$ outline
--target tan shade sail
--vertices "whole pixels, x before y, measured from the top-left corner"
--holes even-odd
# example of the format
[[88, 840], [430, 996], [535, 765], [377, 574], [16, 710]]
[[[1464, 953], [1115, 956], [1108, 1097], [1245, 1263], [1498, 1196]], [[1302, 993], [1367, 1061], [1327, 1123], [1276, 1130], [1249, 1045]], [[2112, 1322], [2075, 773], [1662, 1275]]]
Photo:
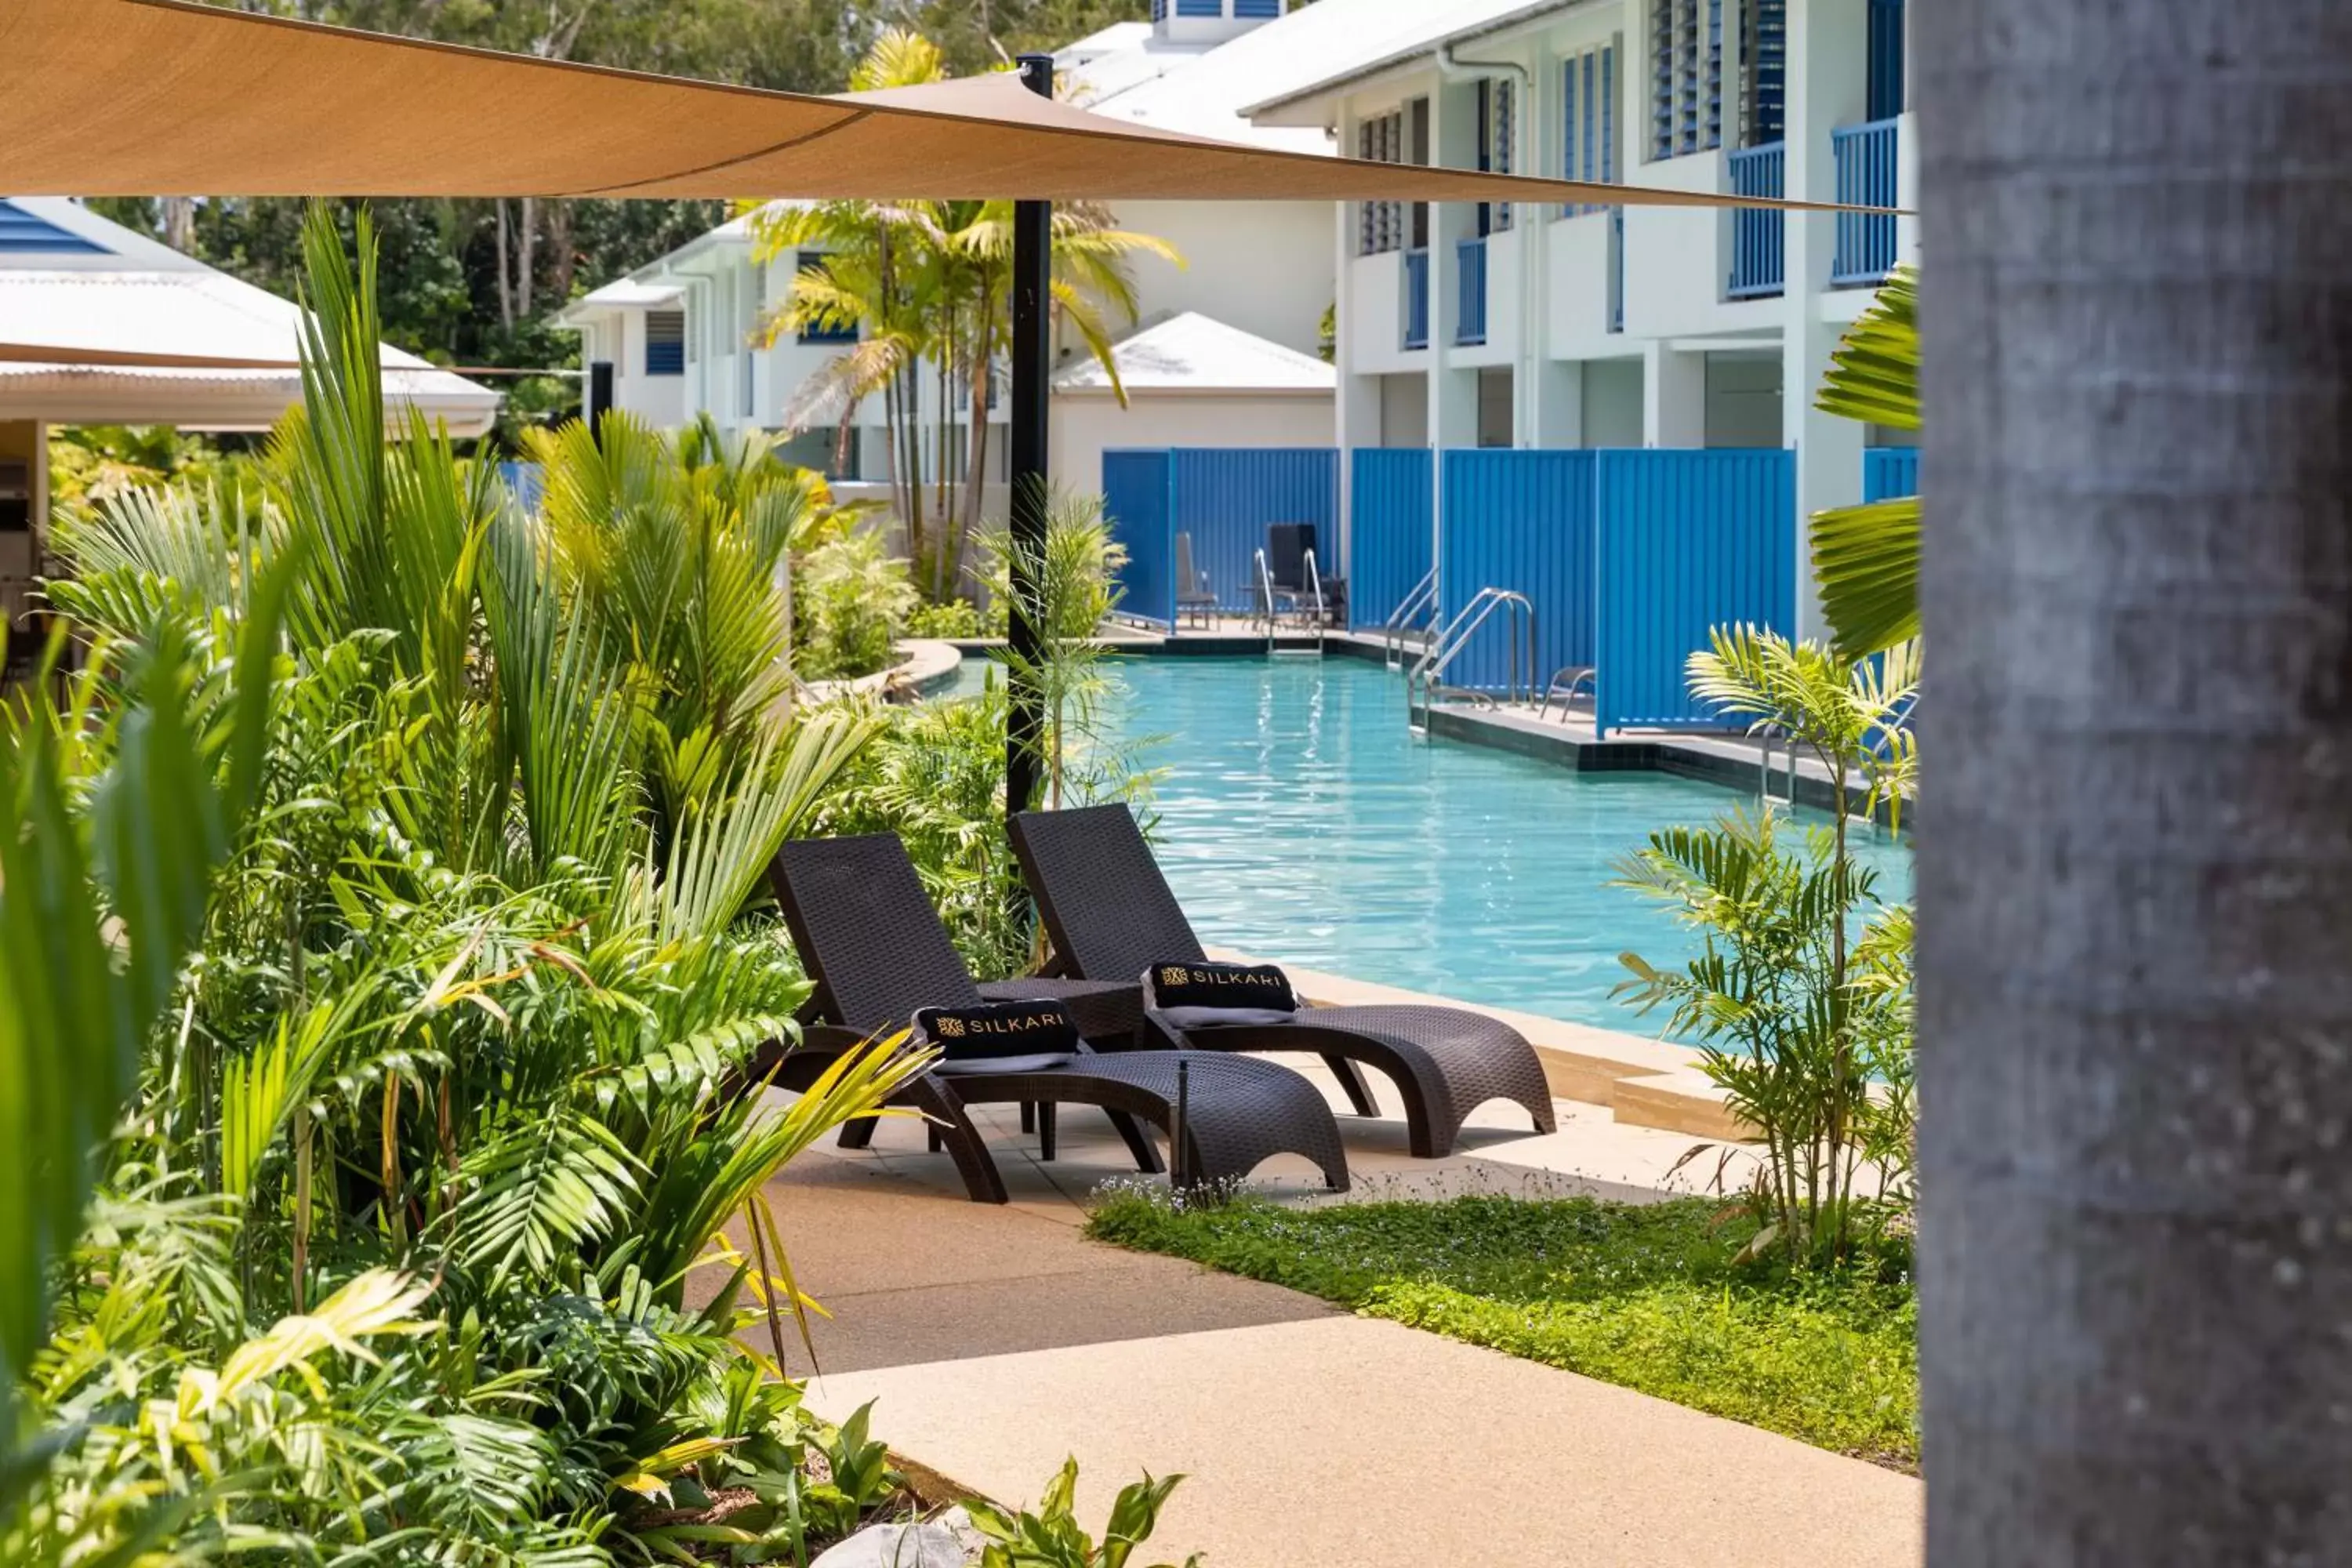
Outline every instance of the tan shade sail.
[[1801, 205], [1363, 162], [1231, 144], [1117, 121], [1032, 95], [1008, 74], [853, 97], [824, 98], [734, 88], [371, 35], [164, 0], [0, 0], [0, 192], [28, 195], [594, 195], [689, 198], [1369, 199], [1743, 206]]

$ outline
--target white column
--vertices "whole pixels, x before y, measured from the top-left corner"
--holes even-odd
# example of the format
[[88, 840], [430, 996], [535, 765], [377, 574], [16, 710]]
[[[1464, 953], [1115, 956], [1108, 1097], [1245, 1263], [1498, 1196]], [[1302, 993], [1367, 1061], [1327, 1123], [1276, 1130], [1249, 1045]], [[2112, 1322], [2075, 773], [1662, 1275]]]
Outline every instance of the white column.
[[1643, 344], [1643, 444], [1650, 448], [1694, 448], [1705, 446], [1706, 377], [1704, 358], [1701, 354], [1678, 352], [1664, 341], [1654, 340]]
[[1532, 446], [1550, 449], [1580, 447], [1589, 444], [1584, 438], [1582, 362], [1559, 360], [1539, 347], [1535, 362], [1537, 395]]
[[[1810, 517], [1819, 510], [1860, 501], [1864, 426], [1820, 412], [1813, 403], [1842, 329], [1821, 321], [1821, 296], [1826, 291], [1835, 247], [1835, 220], [1832, 215], [1790, 215], [1787, 218], [1787, 287], [1782, 342], [1783, 438], [1796, 453], [1798, 629], [1806, 637], [1822, 632], [1810, 566]], [[1832, 131], [1864, 120], [1867, 106], [1865, 0], [1791, 0], [1787, 90], [1787, 194], [1791, 199], [1833, 202], [1836, 187]]]

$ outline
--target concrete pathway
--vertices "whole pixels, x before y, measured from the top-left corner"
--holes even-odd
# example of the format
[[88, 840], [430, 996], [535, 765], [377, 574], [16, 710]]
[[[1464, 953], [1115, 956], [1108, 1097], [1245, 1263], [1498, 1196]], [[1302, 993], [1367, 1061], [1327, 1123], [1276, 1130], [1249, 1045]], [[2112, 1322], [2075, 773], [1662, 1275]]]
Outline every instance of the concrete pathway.
[[[811, 1405], [835, 1419], [874, 1399], [876, 1431], [912, 1460], [955, 1483], [1006, 1502], [1032, 1501], [1066, 1454], [1081, 1460], [1081, 1513], [1097, 1526], [1115, 1489], [1144, 1470], [1187, 1472], [1146, 1562], [1202, 1550], [1211, 1568], [1412, 1568], [1468, 1564], [1893, 1568], [1919, 1561], [1921, 1490], [1916, 1480], [1640, 1394], [1412, 1330], [1349, 1315], [1296, 1292], [1087, 1241], [1082, 1202], [1102, 1181], [1133, 1176], [1106, 1123], [1089, 1111], [1066, 1112], [1060, 1159], [1041, 1166], [1009, 1110], [985, 1118], [1014, 1201], [1000, 1208], [965, 1202], [946, 1156], [927, 1153], [918, 1125], [887, 1123], [868, 1152], [826, 1151], [802, 1160], [771, 1188], [802, 1285], [833, 1313], [817, 1323]], [[1358, 1182], [1348, 1200], [1482, 1191], [1655, 1198], [1691, 1138], [1615, 1122], [1604, 1108], [1561, 1100], [1559, 1133], [1529, 1137], [1522, 1115], [1489, 1107], [1448, 1162], [1411, 1162], [1399, 1121], [1340, 1120]], [[1304, 1161], [1265, 1166], [1261, 1184], [1300, 1202], [1328, 1202]], [[1285, 1058], [1327, 1083], [1319, 1062]]]

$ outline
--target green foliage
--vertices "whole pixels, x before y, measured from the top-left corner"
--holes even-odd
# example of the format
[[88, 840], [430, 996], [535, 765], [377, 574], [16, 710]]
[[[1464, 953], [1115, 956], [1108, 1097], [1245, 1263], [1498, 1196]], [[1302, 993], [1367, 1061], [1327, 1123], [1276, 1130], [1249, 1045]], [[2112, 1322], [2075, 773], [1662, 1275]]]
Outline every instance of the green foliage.
[[1171, 1254], [1310, 1293], [1353, 1309], [1601, 1379], [1847, 1453], [1908, 1468], [1918, 1461], [1916, 1327], [1906, 1246], [1891, 1242], [1865, 1250], [1835, 1269], [1798, 1270], [1749, 1261], [1759, 1222], [1743, 1211], [1696, 1198], [1639, 1205], [1475, 1195], [1440, 1203], [1361, 1203], [1292, 1211], [1255, 1196], [1211, 1205], [1172, 1206], [1163, 1195], [1135, 1188], [1116, 1194], [1091, 1216], [1089, 1234], [1121, 1246]]
[[808, 680], [850, 679], [875, 673], [889, 666], [894, 647], [919, 601], [905, 561], [886, 557], [880, 538], [868, 530], [836, 538], [809, 553], [795, 578], [801, 645], [798, 665], [800, 676]]
[[951, 599], [943, 602], [919, 605], [908, 618], [905, 630], [909, 637], [961, 641], [977, 639], [988, 635], [982, 614], [976, 606], [964, 599]]
[[[809, 989], [757, 900], [766, 865], [873, 731], [853, 712], [788, 721], [762, 701], [782, 595], [771, 571], [796, 524], [763, 467], [735, 453], [631, 447], [604, 465], [572, 451], [556, 514], [536, 520], [421, 424], [386, 441], [366, 220], [355, 268], [325, 212], [311, 220], [304, 405], [273, 438], [259, 501], [226, 505], [216, 490], [123, 495], [60, 531], [79, 575], [49, 589], [89, 648], [66, 714], [22, 713], [0, 761], [26, 830], [0, 844], [2, 1129], [36, 1130], [0, 1152], [6, 1384], [19, 1403], [0, 1510], [0, 1560], [29, 1564], [121, 1560], [166, 1537], [187, 1560], [258, 1552], [281, 1561], [593, 1563], [648, 1558], [680, 1524], [648, 1505], [739, 1484], [772, 1500], [774, 1518], [729, 1526], [753, 1553], [802, 1552], [812, 1531], [804, 1464], [830, 1436], [775, 1377], [806, 1308], [762, 1191], [778, 1168], [848, 1119], [869, 1114], [925, 1062], [886, 1040], [838, 1058], [788, 1106], [749, 1092]], [[691, 537], [634, 563], [598, 552], [682, 495]], [[44, 1344], [39, 1283], [59, 1285]], [[764, 1324], [767, 1354], [738, 1337]]]
[[1661, 970], [1633, 952], [1622, 956], [1632, 975], [1617, 991], [1643, 1012], [1665, 1007], [1670, 1027], [1699, 1043], [1704, 1071], [1766, 1147], [1759, 1194], [1771, 1218], [1757, 1245], [1783, 1247], [1799, 1258], [1846, 1251], [1858, 1203], [1856, 1174], [1866, 1162], [1881, 1175], [1881, 1212], [1907, 1204], [1911, 1128], [1908, 922], [1878, 900], [1874, 875], [1850, 854], [1848, 801], [1858, 786], [1864, 807], [1897, 820], [1916, 770], [1916, 737], [1906, 722], [1917, 689], [1917, 645], [1905, 643], [1873, 659], [1853, 664], [1822, 647], [1740, 626], [1713, 632], [1710, 647], [1689, 659], [1691, 690], [1723, 711], [1774, 729], [1822, 767], [1842, 808], [1799, 849], [1786, 846], [1777, 811], [1727, 816], [1710, 828], [1665, 829], [1621, 865], [1622, 884], [1659, 902], [1703, 937], [1703, 952], [1680, 970]]
[[175, 480], [199, 488], [215, 486], [233, 491], [257, 487], [258, 478], [248, 457], [241, 451], [225, 451], [212, 440], [167, 426], [132, 428], [109, 426], [53, 427], [48, 439], [49, 489], [53, 508], [66, 513], [80, 513], [98, 504]]
[[[762, 207], [751, 215], [760, 260], [791, 250], [815, 251], [824, 259], [801, 268], [788, 295], [765, 323], [770, 335], [814, 328], [857, 336], [793, 392], [783, 413], [787, 424], [803, 430], [842, 422], [868, 397], [883, 403], [893, 504], [926, 598], [943, 601], [959, 592], [986, 483], [992, 368], [1010, 353], [1013, 203], [970, 201], [836, 201]], [[1050, 304], [1057, 323], [1084, 343], [1125, 400], [1110, 345], [1137, 310], [1130, 263], [1139, 254], [1181, 261], [1164, 241], [1112, 228], [1109, 209], [1080, 202], [1054, 204]], [[990, 68], [956, 46], [950, 13], [935, 6], [923, 13], [923, 33], [893, 26], [882, 32], [850, 75], [855, 91], [936, 83], [954, 71]], [[946, 419], [922, 414], [959, 406], [966, 412], [960, 442]]]
[[1034, 658], [1006, 653], [1009, 679], [1032, 684], [1045, 721], [1036, 738], [1036, 758], [1048, 807], [1122, 793], [1116, 780], [1134, 774], [1130, 762], [1107, 747], [1102, 705], [1111, 688], [1107, 674], [1111, 653], [1096, 634], [1119, 604], [1118, 574], [1128, 562], [1127, 551], [1111, 533], [1101, 497], [1057, 492], [1048, 500], [1043, 544], [1017, 543], [1008, 531], [994, 531], [982, 541], [991, 563], [987, 577], [992, 604], [1013, 605], [1017, 582], [1025, 582], [1040, 646]]
[[[1036, 1510], [1011, 1513], [979, 1500], [969, 1505], [974, 1526], [990, 1543], [983, 1551], [980, 1568], [1125, 1568], [1136, 1548], [1152, 1534], [1168, 1497], [1185, 1478], [1180, 1473], [1156, 1479], [1149, 1475], [1121, 1489], [1116, 1498], [1099, 1542], [1077, 1523], [1073, 1504], [1079, 1467], [1069, 1458], [1048, 1487]], [[1196, 1554], [1187, 1559], [1185, 1568], [1195, 1568], [1202, 1559]]]
[[[1920, 498], [1914, 496], [1822, 511], [1811, 520], [1811, 563], [1838, 653], [1852, 659], [1885, 649], [1919, 636]], [[1916, 273], [1906, 267], [1896, 269], [1842, 340], [1816, 403], [1822, 410], [1849, 418], [1911, 431], [1921, 427]]]

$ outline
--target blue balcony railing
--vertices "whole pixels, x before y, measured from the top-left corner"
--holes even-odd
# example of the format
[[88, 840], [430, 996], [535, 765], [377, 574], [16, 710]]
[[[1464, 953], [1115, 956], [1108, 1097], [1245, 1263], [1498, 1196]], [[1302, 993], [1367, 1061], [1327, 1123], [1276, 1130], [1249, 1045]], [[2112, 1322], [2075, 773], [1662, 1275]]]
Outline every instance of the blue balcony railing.
[[1404, 318], [1402, 345], [1407, 350], [1426, 348], [1429, 341], [1429, 313], [1430, 282], [1429, 254], [1426, 249], [1411, 249], [1403, 254]]
[[[1732, 216], [1733, 262], [1727, 295], [1735, 300], [1772, 296], [1783, 293], [1785, 275], [1785, 223], [1780, 211], [1736, 209]], [[1727, 156], [1732, 190], [1735, 195], [1780, 199], [1785, 193], [1785, 147], [1780, 142], [1734, 152]]]
[[1465, 345], [1483, 344], [1486, 340], [1487, 289], [1486, 243], [1484, 237], [1459, 241], [1457, 249], [1458, 297], [1455, 343]]
[[[1898, 121], [1887, 119], [1832, 131], [1837, 200], [1842, 205], [1894, 208], [1898, 204]], [[1831, 277], [1833, 286], [1874, 285], [1883, 280], [1895, 265], [1897, 241], [1895, 216], [1842, 213], [1835, 217], [1835, 244]]]

